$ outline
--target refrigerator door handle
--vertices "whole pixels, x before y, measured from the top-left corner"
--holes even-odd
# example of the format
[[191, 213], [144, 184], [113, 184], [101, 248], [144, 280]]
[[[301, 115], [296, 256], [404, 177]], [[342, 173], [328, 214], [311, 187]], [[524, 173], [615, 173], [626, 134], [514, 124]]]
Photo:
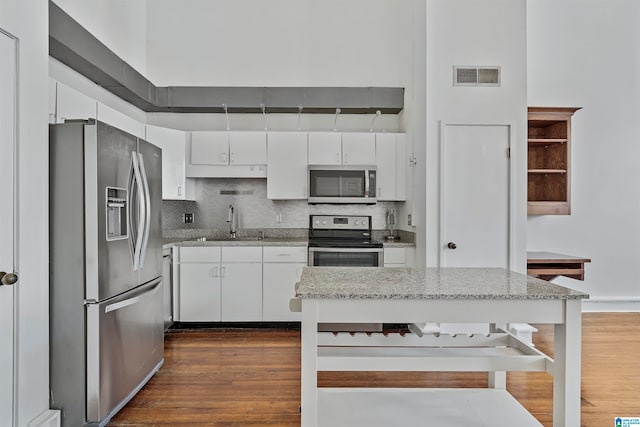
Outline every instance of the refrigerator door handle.
[[149, 234], [151, 225], [150, 221], [151, 215], [150, 216], [151, 207], [150, 192], [143, 156], [139, 152], [139, 167], [141, 174], [143, 191], [144, 197], [142, 202], [145, 206], [145, 216], [143, 225], [142, 242], [140, 253], [140, 259], [139, 266], [141, 269], [144, 264], [145, 256], [147, 251]]
[[157, 281], [153, 288], [148, 290], [144, 294], [135, 296], [119, 302], [108, 305], [105, 308], [105, 314], [140, 302], [142, 298], [148, 295], [152, 295], [160, 289], [161, 282]]
[[137, 192], [138, 216], [136, 224], [136, 234], [134, 246], [133, 261], [134, 270], [139, 270], [141, 266], [140, 258], [144, 234], [144, 230], [140, 227], [144, 227], [146, 216], [146, 205], [143, 199], [144, 191], [137, 152], [132, 152], [133, 179], [132, 186], [135, 185]]

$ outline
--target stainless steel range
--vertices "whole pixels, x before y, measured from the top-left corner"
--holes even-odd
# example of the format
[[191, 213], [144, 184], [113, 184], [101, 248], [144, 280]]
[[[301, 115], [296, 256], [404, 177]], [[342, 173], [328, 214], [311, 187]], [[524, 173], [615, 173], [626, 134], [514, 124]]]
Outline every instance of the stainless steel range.
[[349, 216], [311, 215], [309, 231], [309, 255], [308, 260], [309, 266], [358, 267], [383, 267], [383, 243], [372, 239], [371, 216]]
[[[372, 239], [372, 222], [370, 216], [353, 216], [311, 215], [310, 219], [308, 251], [308, 265], [314, 267], [380, 267], [384, 266], [383, 257], [383, 243]], [[317, 326], [319, 331], [337, 332], [341, 331], [358, 332], [382, 332], [383, 323], [321, 323]]]

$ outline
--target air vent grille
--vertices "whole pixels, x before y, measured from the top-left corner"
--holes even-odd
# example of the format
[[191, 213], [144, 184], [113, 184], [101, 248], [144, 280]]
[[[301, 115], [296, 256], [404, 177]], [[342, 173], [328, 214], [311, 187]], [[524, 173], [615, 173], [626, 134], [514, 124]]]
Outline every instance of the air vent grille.
[[467, 66], [454, 66], [454, 86], [500, 86], [500, 67], [494, 66], [489, 67]]

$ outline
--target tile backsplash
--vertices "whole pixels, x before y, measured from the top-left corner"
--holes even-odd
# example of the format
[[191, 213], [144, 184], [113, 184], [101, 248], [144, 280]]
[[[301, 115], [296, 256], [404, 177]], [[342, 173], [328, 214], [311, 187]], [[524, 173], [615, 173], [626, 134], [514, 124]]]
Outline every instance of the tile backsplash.
[[[233, 205], [237, 214], [238, 229], [293, 228], [308, 228], [309, 214], [372, 215], [372, 229], [386, 229], [385, 218], [387, 208], [399, 208], [400, 202], [379, 202], [374, 205], [309, 205], [306, 200], [291, 200], [283, 201], [266, 199], [267, 188], [265, 179], [202, 178], [195, 181], [195, 201], [164, 200], [162, 211], [163, 228], [167, 230], [180, 229], [221, 229], [228, 228], [227, 221], [229, 204]], [[194, 223], [184, 224], [182, 218], [185, 213], [193, 213]]]

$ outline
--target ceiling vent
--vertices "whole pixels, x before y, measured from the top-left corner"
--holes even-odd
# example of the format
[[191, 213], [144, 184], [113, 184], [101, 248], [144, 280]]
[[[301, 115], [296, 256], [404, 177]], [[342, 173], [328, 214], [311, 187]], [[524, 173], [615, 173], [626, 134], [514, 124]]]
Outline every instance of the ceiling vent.
[[499, 66], [485, 66], [481, 67], [475, 66], [454, 66], [454, 86], [500, 86], [500, 76], [501, 72]]

